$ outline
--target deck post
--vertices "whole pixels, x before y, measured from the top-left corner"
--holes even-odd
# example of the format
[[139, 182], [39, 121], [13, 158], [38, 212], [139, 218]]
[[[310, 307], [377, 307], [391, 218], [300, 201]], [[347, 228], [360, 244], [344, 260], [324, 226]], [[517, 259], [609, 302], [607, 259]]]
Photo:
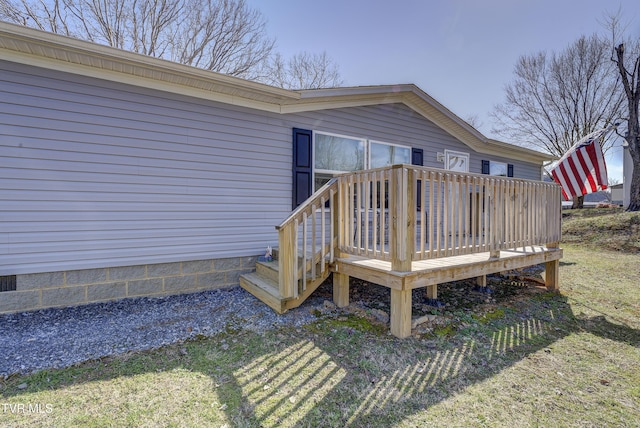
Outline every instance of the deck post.
[[476, 278], [476, 284], [479, 288], [480, 287], [486, 288], [487, 284], [487, 280], [486, 275], [482, 275], [477, 277]]
[[[391, 217], [390, 232], [391, 244], [390, 248], [391, 256], [391, 267], [393, 271], [404, 272], [410, 272], [412, 268], [412, 261], [415, 248], [416, 198], [416, 189], [414, 169], [410, 166], [400, 165], [394, 165], [392, 169], [389, 189], [390, 193], [390, 209]], [[391, 288], [390, 329], [392, 334], [399, 338], [407, 338], [411, 333], [412, 289], [395, 289]]]
[[437, 300], [438, 290], [438, 286], [437, 284], [433, 284], [426, 287], [425, 295], [427, 299], [436, 300]]
[[545, 263], [545, 285], [548, 291], [557, 291], [559, 287], [559, 260], [554, 260]]
[[349, 276], [335, 271], [333, 273], [333, 299], [334, 303], [337, 307], [342, 308], [349, 306]]
[[296, 256], [297, 252], [296, 247], [296, 238], [297, 226], [288, 225], [288, 226], [279, 230], [279, 255], [278, 259], [279, 269], [279, 292], [281, 297], [295, 297], [294, 292], [297, 280], [296, 277], [297, 264]]
[[412, 260], [415, 249], [416, 193], [415, 176], [413, 169], [403, 165], [394, 165], [392, 170], [390, 188], [390, 210], [392, 218], [390, 234], [392, 239], [391, 254], [392, 270], [397, 271], [406, 272], [411, 271]]
[[411, 336], [411, 313], [412, 305], [411, 303], [412, 289], [407, 289], [400, 290], [396, 289], [391, 289], [390, 323], [390, 330], [393, 335], [399, 338], [405, 338]]
[[[548, 291], [557, 291], [559, 288], [559, 260], [553, 260], [545, 263], [545, 285]], [[552, 243], [547, 243], [546, 246], [548, 248], [558, 248], [559, 243], [558, 245], [557, 241]]]

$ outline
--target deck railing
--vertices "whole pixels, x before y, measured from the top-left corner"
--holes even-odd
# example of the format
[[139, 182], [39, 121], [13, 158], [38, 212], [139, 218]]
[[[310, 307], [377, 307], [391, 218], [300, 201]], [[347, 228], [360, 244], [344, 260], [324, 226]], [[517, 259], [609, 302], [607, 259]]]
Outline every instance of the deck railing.
[[408, 165], [396, 165], [386, 168], [357, 172], [339, 177], [339, 250], [344, 253], [391, 261], [395, 270], [410, 271], [411, 261], [437, 258], [488, 251], [494, 255], [501, 250], [534, 245], [552, 245], [560, 241], [561, 201], [560, 187], [553, 183], [448, 171]]
[[497, 257], [500, 250], [537, 245], [555, 245], [560, 241], [561, 207], [560, 187], [553, 183], [448, 171], [409, 165], [394, 166], [345, 174], [333, 179], [300, 206], [279, 227], [280, 292], [283, 297], [296, 297], [306, 286], [306, 282], [324, 274], [325, 261], [333, 262], [336, 252], [389, 261], [395, 271], [411, 271], [411, 261], [485, 252]]

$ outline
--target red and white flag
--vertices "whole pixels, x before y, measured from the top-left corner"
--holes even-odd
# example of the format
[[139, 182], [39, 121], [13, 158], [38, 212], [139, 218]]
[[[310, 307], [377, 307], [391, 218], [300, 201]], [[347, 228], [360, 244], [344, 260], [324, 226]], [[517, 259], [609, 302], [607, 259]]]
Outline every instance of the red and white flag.
[[560, 159], [555, 167], [551, 170], [551, 174], [555, 181], [561, 185], [563, 197], [567, 200], [571, 200], [575, 197], [584, 195], [607, 189], [608, 185], [607, 171], [603, 153], [599, 140], [610, 128], [606, 128], [592, 133], [583, 138], [579, 141]]

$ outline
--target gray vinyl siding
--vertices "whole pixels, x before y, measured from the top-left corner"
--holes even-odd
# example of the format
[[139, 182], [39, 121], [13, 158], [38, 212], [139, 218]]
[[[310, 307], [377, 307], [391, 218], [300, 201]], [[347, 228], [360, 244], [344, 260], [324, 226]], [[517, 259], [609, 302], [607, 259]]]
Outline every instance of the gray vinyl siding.
[[482, 160], [489, 160], [502, 162], [514, 165], [514, 177], [535, 180], [541, 180], [540, 165], [509, 159], [508, 154], [504, 157], [483, 154], [474, 151], [451, 135], [403, 104], [388, 104], [383, 105], [338, 109], [316, 112], [309, 112], [298, 115], [296, 126], [313, 130], [333, 133], [383, 142], [398, 144], [424, 149], [424, 166], [436, 168], [444, 168], [444, 163], [437, 161], [437, 154], [448, 150], [470, 153], [470, 173], [482, 173]]
[[407, 107], [399, 104], [339, 109], [283, 115], [271, 113], [0, 61], [0, 275], [31, 273], [257, 255], [268, 245], [278, 245], [275, 228], [290, 212], [292, 194], [292, 127], [296, 127], [360, 137], [422, 148], [426, 166], [443, 167], [435, 158], [446, 149], [469, 152], [471, 172], [481, 172], [482, 158], [513, 163], [516, 177], [539, 179], [539, 166], [476, 154], [466, 146]]
[[0, 201], [3, 219], [0, 225], [0, 274], [13, 274], [255, 255], [277, 242], [274, 226], [287, 215], [291, 204], [291, 132], [264, 114], [224, 106], [98, 80], [0, 63]]

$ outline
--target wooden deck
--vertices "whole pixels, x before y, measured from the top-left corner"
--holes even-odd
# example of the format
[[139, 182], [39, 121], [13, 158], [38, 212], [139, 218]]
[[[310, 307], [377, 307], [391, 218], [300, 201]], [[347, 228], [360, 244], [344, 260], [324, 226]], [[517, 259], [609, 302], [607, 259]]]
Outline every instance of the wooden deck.
[[467, 174], [407, 165], [396, 165], [373, 170], [353, 172], [334, 178], [296, 209], [278, 227], [279, 247], [277, 264], [258, 266], [257, 273], [241, 276], [241, 285], [280, 313], [300, 305], [332, 271], [334, 276], [334, 301], [340, 308], [349, 304], [349, 276], [391, 288], [391, 333], [399, 337], [410, 336], [411, 316], [411, 290], [425, 286], [428, 298], [437, 298], [437, 284], [476, 277], [479, 285], [486, 285], [486, 274], [546, 263], [546, 287], [558, 289], [558, 265], [563, 252], [558, 246], [561, 236], [561, 193], [557, 184], [475, 174]]

